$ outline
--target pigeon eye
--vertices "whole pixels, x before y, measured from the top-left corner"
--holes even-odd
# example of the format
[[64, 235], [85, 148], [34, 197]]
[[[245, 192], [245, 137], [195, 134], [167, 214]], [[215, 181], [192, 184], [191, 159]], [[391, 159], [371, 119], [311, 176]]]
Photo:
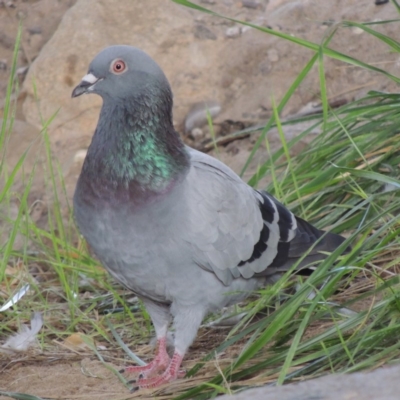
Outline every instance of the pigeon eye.
[[111, 71], [116, 74], [119, 74], [125, 71], [126, 69], [126, 65], [124, 61], [122, 60], [114, 60], [111, 66]]

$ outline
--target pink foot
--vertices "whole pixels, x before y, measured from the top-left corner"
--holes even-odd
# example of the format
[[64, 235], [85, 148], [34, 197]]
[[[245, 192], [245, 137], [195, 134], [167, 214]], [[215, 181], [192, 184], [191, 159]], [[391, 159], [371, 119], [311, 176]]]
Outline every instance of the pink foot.
[[154, 375], [160, 372], [165, 371], [170, 363], [170, 358], [166, 350], [166, 337], [162, 337], [157, 342], [157, 346], [155, 358], [151, 362], [144, 366], [129, 366], [123, 370], [123, 372], [139, 374], [144, 377], [149, 377]]
[[180, 353], [175, 352], [167, 368], [162, 375], [149, 378], [138, 379], [138, 387], [134, 388], [133, 387], [133, 391], [137, 390], [140, 388], [155, 388], [167, 383], [171, 382], [175, 380], [182, 375], [183, 371], [179, 369], [183, 359], [183, 355], [178, 354]]

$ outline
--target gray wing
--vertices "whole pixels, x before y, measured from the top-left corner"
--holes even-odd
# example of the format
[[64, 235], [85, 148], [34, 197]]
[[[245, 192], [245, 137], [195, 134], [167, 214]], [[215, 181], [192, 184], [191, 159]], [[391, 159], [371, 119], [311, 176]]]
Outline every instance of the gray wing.
[[[214, 158], [189, 148], [192, 166], [187, 178], [188, 189], [187, 194], [190, 207], [190, 232], [185, 239], [190, 242], [196, 263], [204, 269], [214, 272], [224, 284], [229, 285], [233, 278], [250, 278], [257, 274], [263, 274], [278, 256], [279, 243], [289, 243], [296, 235], [296, 219], [294, 215], [267, 193], [254, 190], [245, 183], [228, 167]], [[288, 253], [288, 248], [283, 250]]]

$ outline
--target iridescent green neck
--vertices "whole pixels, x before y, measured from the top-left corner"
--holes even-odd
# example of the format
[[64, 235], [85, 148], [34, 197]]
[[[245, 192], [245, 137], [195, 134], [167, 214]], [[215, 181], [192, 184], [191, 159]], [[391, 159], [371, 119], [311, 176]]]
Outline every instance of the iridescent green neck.
[[[110, 185], [129, 188], [136, 187], [154, 192], [163, 192], [175, 181], [185, 174], [189, 166], [189, 157], [184, 145], [179, 136], [173, 127], [171, 114], [172, 100], [152, 95], [148, 98], [142, 97], [134, 99], [129, 103], [115, 102], [110, 106], [105, 100], [100, 116], [99, 123], [88, 152], [86, 169], [97, 179], [109, 181]], [[159, 99], [156, 103], [150, 103], [153, 98]]]
[[115, 180], [128, 186], [130, 182], [136, 181], [140, 186], [146, 187], [155, 191], [164, 189], [169, 183], [180, 171], [182, 167], [181, 160], [177, 160], [173, 158], [164, 142], [160, 140], [152, 130], [148, 129], [141, 129], [143, 130], [129, 131], [125, 132], [123, 140], [115, 142], [115, 150], [106, 154], [103, 161], [105, 165], [105, 172], [109, 174]]

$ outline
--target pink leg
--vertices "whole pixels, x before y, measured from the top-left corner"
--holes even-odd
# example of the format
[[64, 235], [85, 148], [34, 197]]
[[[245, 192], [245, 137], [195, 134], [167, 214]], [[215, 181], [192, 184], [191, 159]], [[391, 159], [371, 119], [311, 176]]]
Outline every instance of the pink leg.
[[182, 375], [182, 371], [179, 369], [181, 365], [184, 355], [179, 354], [176, 350], [167, 368], [162, 375], [151, 378], [138, 379], [138, 386], [134, 390], [141, 388], [155, 388], [157, 387], [175, 380]]
[[170, 362], [170, 358], [167, 352], [166, 347], [166, 337], [163, 337], [157, 340], [157, 346], [156, 350], [155, 357], [151, 362], [144, 366], [129, 366], [123, 370], [124, 372], [131, 373], [138, 373], [145, 377], [150, 377], [158, 372], [166, 370]]

